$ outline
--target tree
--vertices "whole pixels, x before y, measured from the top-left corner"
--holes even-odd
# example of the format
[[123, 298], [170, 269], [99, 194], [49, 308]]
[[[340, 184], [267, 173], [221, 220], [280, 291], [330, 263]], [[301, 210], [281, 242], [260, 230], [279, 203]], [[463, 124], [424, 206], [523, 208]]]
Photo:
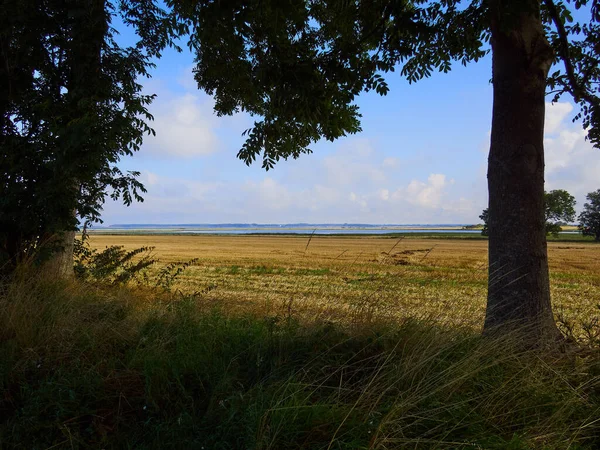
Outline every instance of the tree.
[[[600, 77], [600, 10], [596, 0], [543, 0], [418, 0], [292, 1], [261, 0], [222, 2], [182, 0], [170, 3], [192, 29], [191, 47], [196, 53], [195, 77], [199, 87], [215, 97], [215, 112], [224, 116], [243, 110], [257, 117], [238, 156], [248, 164], [261, 155], [263, 168], [271, 169], [278, 160], [310, 152], [309, 146], [321, 138], [331, 140], [360, 131], [359, 113], [354, 101], [359, 92], [373, 90], [383, 95], [389, 90], [382, 73], [397, 70], [411, 82], [430, 76], [433, 70], [450, 71], [453, 60], [466, 64], [484, 57], [491, 43], [494, 99], [488, 174], [490, 223], [488, 299], [484, 331], [490, 333], [528, 325], [535, 344], [558, 334], [551, 309], [544, 216], [544, 162], [543, 139], [546, 87], [550, 87], [556, 99], [568, 92], [581, 107], [579, 115], [592, 143], [600, 145], [600, 102], [596, 91]], [[587, 6], [591, 19], [582, 25], [571, 21], [571, 10]]]
[[479, 217], [483, 222], [483, 227], [481, 232], [482, 236], [488, 236], [489, 234], [489, 228], [488, 224], [489, 220], [489, 212], [488, 208], [485, 208], [482, 212], [482, 213]]
[[[152, 119], [146, 108], [154, 96], [143, 94], [138, 78], [148, 76], [152, 61], [181, 29], [173, 19], [153, 2], [134, 0], [118, 1], [118, 7], [105, 0], [18, 0], [8, 0], [0, 5], [0, 201], [0, 257], [3, 268], [12, 267], [32, 253], [42, 259], [52, 258], [45, 265], [59, 275], [68, 275], [72, 270], [72, 254], [74, 231], [78, 223], [99, 221], [102, 205], [108, 194], [129, 204], [144, 191], [135, 172], [122, 173], [116, 165], [121, 157], [139, 150], [144, 135], [153, 132], [146, 122]], [[137, 30], [139, 41], [131, 47], [119, 46], [111, 22], [116, 16]]]
[[576, 202], [574, 197], [565, 190], [552, 190], [552, 191], [544, 193], [545, 215], [545, 221], [546, 233], [558, 236], [558, 232], [562, 231], [561, 223], [573, 223], [575, 220], [575, 208]]
[[594, 236], [596, 241], [600, 241], [600, 189], [598, 190], [587, 194], [586, 199], [589, 201], [584, 204], [584, 208], [582, 212], [579, 216], [579, 220], [580, 224], [579, 227], [583, 234], [584, 235]]
[[[564, 222], [568, 223], [575, 221], [575, 206], [576, 202], [574, 197], [564, 190], [555, 190], [548, 192], [544, 192], [544, 203], [545, 225], [546, 234], [550, 234], [557, 236], [562, 229], [560, 224]], [[484, 227], [482, 231], [482, 235], [487, 236], [489, 233], [488, 225], [489, 221], [489, 211], [487, 207], [479, 217], [484, 223]]]

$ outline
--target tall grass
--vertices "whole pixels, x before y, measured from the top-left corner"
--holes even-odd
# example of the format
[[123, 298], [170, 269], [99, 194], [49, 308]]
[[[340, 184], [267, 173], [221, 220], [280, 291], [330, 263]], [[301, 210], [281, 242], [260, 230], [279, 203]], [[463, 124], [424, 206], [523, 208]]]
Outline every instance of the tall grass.
[[26, 279], [1, 285], [0, 313], [0, 448], [161, 448], [254, 449], [529, 448], [594, 448], [600, 436], [600, 365], [597, 354], [589, 351], [585, 357], [522, 352], [515, 338], [483, 339], [469, 327], [451, 326], [435, 318], [359, 322], [355, 313], [352, 320], [335, 322], [296, 314], [291, 303], [282, 313], [231, 313], [199, 295], [186, 297], [157, 291]]

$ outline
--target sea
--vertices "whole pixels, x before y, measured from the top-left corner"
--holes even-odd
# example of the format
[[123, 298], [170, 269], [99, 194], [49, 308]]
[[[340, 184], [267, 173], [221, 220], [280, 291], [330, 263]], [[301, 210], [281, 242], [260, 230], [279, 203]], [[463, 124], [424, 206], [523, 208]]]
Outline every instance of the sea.
[[468, 229], [470, 224], [338, 224], [316, 224], [304, 223], [282, 224], [230, 223], [222, 223], [220, 224], [117, 224], [106, 226], [94, 226], [90, 231], [94, 233], [103, 234], [195, 234], [200, 235], [204, 234], [231, 235], [273, 234], [322, 235], [375, 235], [415, 233], [428, 234], [481, 234], [481, 229]]

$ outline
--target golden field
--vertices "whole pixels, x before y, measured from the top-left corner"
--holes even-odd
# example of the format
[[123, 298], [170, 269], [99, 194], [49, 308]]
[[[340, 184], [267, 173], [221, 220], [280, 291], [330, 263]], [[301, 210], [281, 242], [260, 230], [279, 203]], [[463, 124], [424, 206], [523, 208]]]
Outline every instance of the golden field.
[[[484, 316], [487, 276], [487, 240], [414, 238], [313, 236], [309, 241], [309, 236], [192, 236], [170, 235], [91, 235], [90, 244], [99, 250], [112, 245], [121, 245], [128, 249], [153, 245], [153, 253], [160, 261], [153, 270], [158, 271], [163, 264], [198, 259], [178, 277], [173, 287], [185, 293], [196, 293], [202, 301], [219, 306], [276, 315], [297, 314], [320, 316], [328, 320], [360, 318], [361, 323], [370, 318], [402, 316], [432, 317], [452, 323], [480, 327]], [[582, 242], [549, 242], [549, 257], [554, 311], [576, 324], [598, 315], [600, 300], [600, 245]]]

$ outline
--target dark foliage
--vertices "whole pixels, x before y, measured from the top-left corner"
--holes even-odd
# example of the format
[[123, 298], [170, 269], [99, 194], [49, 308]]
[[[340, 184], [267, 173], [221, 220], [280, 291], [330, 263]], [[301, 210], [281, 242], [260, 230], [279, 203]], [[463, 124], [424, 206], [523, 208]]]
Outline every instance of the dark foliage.
[[[247, 140], [237, 155], [248, 164], [262, 154], [262, 166], [269, 170], [279, 160], [309, 152], [311, 144], [322, 138], [331, 140], [360, 131], [360, 115], [354, 100], [360, 92], [373, 90], [384, 96], [389, 90], [383, 74], [397, 70], [411, 82], [430, 76], [435, 71], [448, 72], [455, 60], [465, 65], [482, 57], [489, 51], [490, 29], [489, 3], [481, 0], [409, 1], [342, 1], [320, 2], [264, 0], [221, 2], [173, 0], [169, 3], [191, 28], [190, 48], [196, 53], [196, 78], [199, 87], [216, 98], [215, 112], [223, 116], [245, 111], [259, 117], [252, 128], [246, 131]], [[599, 146], [600, 115], [598, 92], [600, 80], [600, 15], [597, 1], [577, 0], [556, 3], [546, 0], [539, 6], [555, 56], [556, 70], [547, 80], [556, 101], [565, 93], [570, 93], [581, 108], [575, 119], [582, 119], [591, 141]], [[570, 11], [581, 8], [590, 10], [590, 21], [585, 23], [574, 22]], [[507, 23], [517, 19], [518, 13], [527, 6], [517, 2], [518, 8], [505, 14]]]
[[[0, 178], [0, 252], [14, 263], [49, 240], [55, 233], [73, 229], [82, 221], [86, 223], [100, 221], [100, 213], [107, 196], [121, 200], [127, 205], [140, 198], [145, 189], [137, 179], [138, 172], [123, 172], [116, 166], [120, 159], [140, 149], [144, 135], [153, 133], [147, 122], [152, 119], [147, 109], [154, 96], [144, 94], [139, 79], [147, 77], [153, 61], [182, 29], [171, 17], [154, 2], [131, 0], [114, 4], [104, 0], [66, 1], [10, 1], [0, 4]], [[115, 39], [116, 33], [111, 24], [116, 17], [137, 28], [138, 43], [129, 47], [120, 46]]]
[[580, 224], [579, 227], [583, 234], [594, 237], [596, 241], [600, 241], [600, 190], [589, 193], [586, 197], [588, 201], [584, 205], [584, 209], [579, 217]]

